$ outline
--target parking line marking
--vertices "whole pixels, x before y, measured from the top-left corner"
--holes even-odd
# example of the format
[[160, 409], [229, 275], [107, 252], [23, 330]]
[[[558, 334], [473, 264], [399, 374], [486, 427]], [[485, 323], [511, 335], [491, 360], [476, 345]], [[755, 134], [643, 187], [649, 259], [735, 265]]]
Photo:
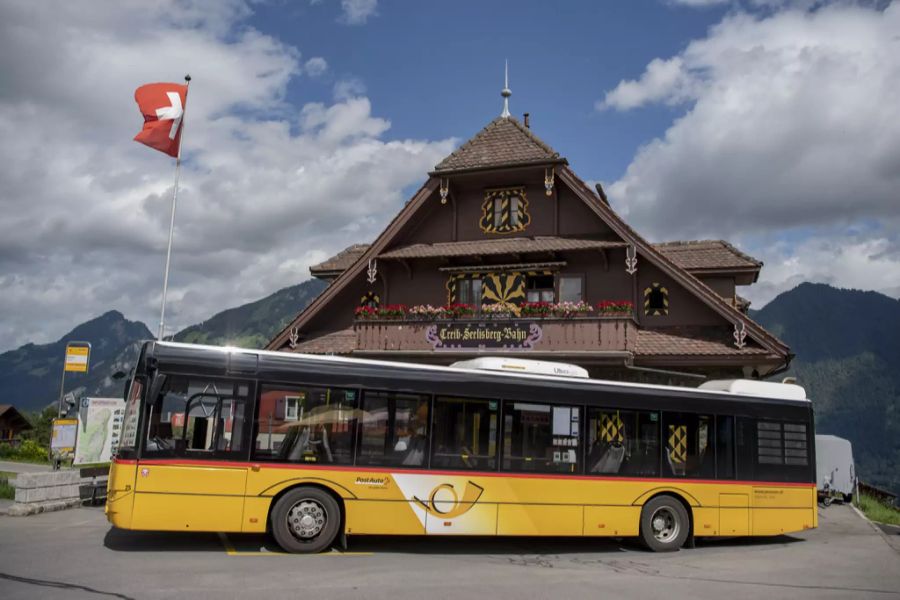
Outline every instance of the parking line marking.
[[[257, 551], [238, 551], [228, 538], [226, 534], [220, 532], [218, 535], [225, 549], [226, 553], [230, 556], [249, 556], [278, 557], [299, 556], [295, 554], [283, 552]], [[332, 550], [331, 552], [325, 553], [309, 554], [304, 556], [313, 557], [320, 556], [324, 557], [345, 556], [370, 556], [375, 553], [369, 552], [343, 552], [336, 550]]]

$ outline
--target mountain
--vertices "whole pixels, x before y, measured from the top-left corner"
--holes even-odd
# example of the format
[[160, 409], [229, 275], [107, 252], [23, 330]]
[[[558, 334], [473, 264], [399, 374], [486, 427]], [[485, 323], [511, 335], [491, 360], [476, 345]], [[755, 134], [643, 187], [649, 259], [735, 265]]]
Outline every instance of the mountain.
[[[92, 345], [89, 374], [66, 373], [65, 390], [90, 396], [121, 397], [125, 381], [111, 378], [116, 371], [127, 371], [135, 364], [142, 341], [155, 337], [143, 323], [126, 320], [120, 312], [113, 310], [80, 325], [54, 343], [41, 345], [27, 344], [17, 349], [0, 354], [0, 403], [11, 404], [24, 411], [39, 410], [58, 400], [61, 372], [66, 343], [70, 341], [88, 341]], [[174, 339], [181, 342], [261, 348], [327, 286], [323, 281], [312, 279], [297, 285], [282, 289], [260, 300], [220, 312], [202, 323], [188, 327], [175, 335]]]
[[122, 394], [122, 381], [112, 379], [112, 374], [119, 370], [127, 370], [136, 360], [141, 341], [154, 336], [142, 322], [129, 321], [118, 311], [113, 310], [79, 325], [57, 341], [49, 344], [27, 344], [17, 349], [0, 354], [0, 402], [14, 404], [17, 408], [28, 411], [38, 410], [59, 399], [59, 389], [66, 344], [70, 341], [86, 341], [91, 343], [90, 368], [88, 374], [66, 373], [66, 392], [82, 388], [88, 395], [109, 396]]
[[794, 376], [805, 388], [815, 407], [817, 432], [837, 435], [851, 441], [860, 478], [875, 485], [900, 492], [900, 359], [900, 301], [875, 292], [841, 289], [822, 284], [805, 283], [780, 295], [752, 315], [757, 321], [789, 344], [796, 357], [787, 376]]
[[261, 348], [291, 320], [327, 287], [326, 283], [317, 279], [310, 279], [300, 284], [284, 288], [260, 300], [220, 312], [202, 323], [191, 326], [175, 334], [174, 340], [179, 342], [218, 345], [229, 345], [250, 348]]

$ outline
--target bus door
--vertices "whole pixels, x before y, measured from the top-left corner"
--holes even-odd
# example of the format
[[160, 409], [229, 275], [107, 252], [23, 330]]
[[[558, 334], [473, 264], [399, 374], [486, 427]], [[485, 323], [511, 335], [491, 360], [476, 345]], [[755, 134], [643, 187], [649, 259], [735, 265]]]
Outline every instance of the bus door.
[[163, 382], [153, 386], [160, 391], [153, 402], [148, 401], [143, 451], [138, 462], [133, 529], [216, 531], [240, 530], [247, 475], [248, 422], [250, 390], [250, 382], [168, 374]]

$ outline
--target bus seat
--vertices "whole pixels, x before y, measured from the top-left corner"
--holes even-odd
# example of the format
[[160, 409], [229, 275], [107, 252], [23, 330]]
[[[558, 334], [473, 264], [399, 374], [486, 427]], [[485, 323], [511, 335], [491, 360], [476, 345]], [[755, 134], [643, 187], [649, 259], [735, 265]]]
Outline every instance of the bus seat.
[[286, 452], [286, 460], [293, 462], [299, 462], [303, 459], [304, 453], [309, 447], [310, 433], [309, 427], [304, 427]]
[[625, 446], [618, 444], [611, 444], [604, 452], [591, 468], [590, 472], [594, 473], [613, 474], [619, 473], [625, 457]]

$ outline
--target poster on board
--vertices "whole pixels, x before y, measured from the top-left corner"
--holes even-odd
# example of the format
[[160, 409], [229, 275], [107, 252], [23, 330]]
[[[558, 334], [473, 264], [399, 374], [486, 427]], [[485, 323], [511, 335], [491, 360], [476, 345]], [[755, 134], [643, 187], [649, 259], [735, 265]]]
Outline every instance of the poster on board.
[[78, 421], [76, 419], [64, 418], [57, 418], [52, 421], [51, 432], [51, 440], [50, 447], [53, 454], [57, 456], [65, 456], [70, 454], [74, 448], [76, 442]]
[[78, 434], [75, 448], [74, 465], [105, 463], [109, 462], [113, 453], [118, 445], [121, 434], [125, 404], [124, 400], [117, 398], [84, 398], [78, 414]]

